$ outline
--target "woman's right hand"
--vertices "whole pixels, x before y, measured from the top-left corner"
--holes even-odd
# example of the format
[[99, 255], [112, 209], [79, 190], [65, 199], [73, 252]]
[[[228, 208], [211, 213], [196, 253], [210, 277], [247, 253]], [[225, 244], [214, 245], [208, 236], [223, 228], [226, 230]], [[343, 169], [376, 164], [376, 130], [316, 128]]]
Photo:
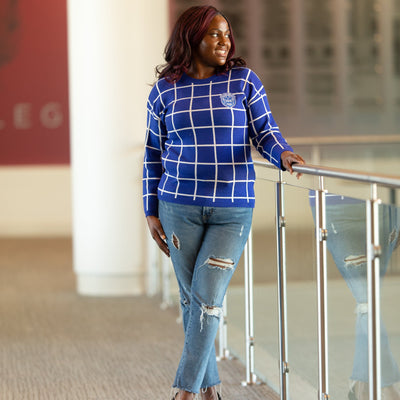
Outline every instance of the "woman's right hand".
[[146, 217], [149, 229], [152, 237], [156, 242], [160, 249], [170, 258], [170, 254], [168, 246], [166, 242], [166, 236], [160, 221], [157, 217], [153, 216], [149, 216], [147, 217]]

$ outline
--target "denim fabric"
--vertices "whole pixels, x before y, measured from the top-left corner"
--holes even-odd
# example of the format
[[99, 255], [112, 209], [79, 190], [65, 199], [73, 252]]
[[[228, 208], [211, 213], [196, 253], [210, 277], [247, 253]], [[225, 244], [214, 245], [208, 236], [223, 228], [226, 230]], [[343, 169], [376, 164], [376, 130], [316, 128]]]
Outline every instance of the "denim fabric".
[[[344, 199], [343, 204], [331, 204], [326, 206], [326, 223], [328, 234], [327, 247], [333, 258], [338, 269], [350, 290], [357, 304], [356, 314], [355, 350], [351, 380], [357, 381], [368, 382], [368, 343], [367, 284], [366, 251], [366, 204], [362, 202], [347, 205]], [[394, 206], [379, 205], [379, 235], [382, 252], [380, 259], [380, 274], [382, 279], [385, 274], [399, 234], [398, 211]], [[381, 319], [381, 380], [382, 386], [388, 386], [400, 380], [400, 375], [398, 366], [391, 352], [387, 332]], [[312, 210], [315, 219], [315, 207], [311, 206]]]
[[251, 225], [253, 209], [236, 207], [207, 207], [187, 205], [159, 201], [159, 217], [166, 235], [172, 261], [179, 286], [181, 306], [183, 314], [183, 326], [185, 334], [185, 343], [173, 386], [180, 389], [195, 393], [199, 392], [201, 388], [211, 387], [220, 383], [217, 366], [214, 341], [218, 330], [223, 301], [227, 288], [241, 255], [249, 233]]

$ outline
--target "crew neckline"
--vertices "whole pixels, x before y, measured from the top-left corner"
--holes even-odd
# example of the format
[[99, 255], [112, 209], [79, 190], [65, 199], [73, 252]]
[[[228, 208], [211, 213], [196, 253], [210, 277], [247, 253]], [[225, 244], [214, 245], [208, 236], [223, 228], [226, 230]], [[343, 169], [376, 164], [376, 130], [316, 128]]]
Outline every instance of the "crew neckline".
[[196, 82], [201, 83], [209, 82], [214, 79], [224, 76], [224, 73], [218, 74], [214, 74], [207, 78], [194, 78], [190, 76], [186, 73], [184, 72], [182, 76], [185, 80], [196, 83]]

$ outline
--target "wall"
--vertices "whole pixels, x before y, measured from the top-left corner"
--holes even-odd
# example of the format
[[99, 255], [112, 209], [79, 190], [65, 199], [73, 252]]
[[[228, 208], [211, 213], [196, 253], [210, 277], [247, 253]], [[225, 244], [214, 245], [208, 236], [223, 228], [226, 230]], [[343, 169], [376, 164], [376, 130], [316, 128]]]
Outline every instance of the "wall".
[[[21, 165], [17, 166], [7, 165], [0, 167], [0, 236], [70, 236], [72, 231], [71, 180], [70, 165], [51, 165]], [[138, 2], [134, 4], [137, 15], [131, 17], [135, 27], [137, 42], [132, 44], [132, 49], [137, 55], [138, 69], [142, 83], [132, 95], [132, 104], [129, 106], [135, 110], [134, 116], [130, 114], [132, 138], [124, 151], [133, 152], [139, 157], [137, 144], [144, 139], [146, 97], [150, 89], [150, 84], [155, 81], [154, 67], [162, 62], [163, 49], [167, 39], [168, 0], [157, 0], [150, 2]], [[151, 40], [146, 40], [145, 32], [151, 35]], [[129, 73], [128, 70], [121, 73]]]
[[71, 234], [71, 204], [70, 181], [70, 166], [24, 166], [22, 167], [0, 167], [0, 185], [1, 189], [0, 204], [0, 236], [47, 236], [54, 235], [67, 236]]

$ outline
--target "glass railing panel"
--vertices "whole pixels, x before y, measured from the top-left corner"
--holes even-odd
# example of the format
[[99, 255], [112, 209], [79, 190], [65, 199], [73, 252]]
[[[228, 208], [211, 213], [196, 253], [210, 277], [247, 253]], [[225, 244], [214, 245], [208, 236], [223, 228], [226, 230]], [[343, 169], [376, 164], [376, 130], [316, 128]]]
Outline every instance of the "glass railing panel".
[[[270, 181], [259, 179], [256, 184], [257, 197], [253, 217], [253, 237], [252, 241], [253, 251], [253, 263], [254, 333], [255, 341], [254, 354], [255, 374], [268, 383], [275, 389], [279, 390], [279, 377], [276, 381], [277, 374], [276, 363], [279, 357], [277, 330], [276, 275], [276, 251], [275, 228], [275, 184]], [[242, 257], [228, 289], [227, 301], [228, 315], [228, 348], [231, 353], [245, 363], [246, 359], [245, 316], [244, 255]], [[246, 377], [242, 376], [244, 382]]]
[[[379, 197], [384, 199], [384, 203], [390, 204], [394, 206], [395, 210], [395, 219], [394, 226], [395, 230], [399, 233], [400, 231], [400, 189], [386, 188], [379, 191]], [[396, 276], [400, 276], [400, 243], [399, 234], [395, 240], [393, 236], [390, 238], [397, 241], [394, 244], [394, 248], [390, 260], [386, 276], [392, 275]]]
[[279, 394], [279, 369], [277, 368], [279, 360], [278, 321], [277, 288], [277, 254], [275, 217], [276, 201], [276, 183], [260, 177], [256, 183], [256, 206], [254, 211], [253, 228], [254, 295], [255, 346], [254, 344], [256, 374]]
[[382, 394], [382, 399], [389, 398], [400, 399], [400, 374], [399, 370], [400, 358], [400, 320], [399, 315], [400, 293], [399, 289], [400, 285], [399, 245], [400, 241], [399, 235], [400, 227], [400, 208], [396, 203], [399, 194], [397, 189], [391, 197], [392, 204], [384, 202], [379, 207], [379, 221], [380, 225], [379, 236], [380, 243], [382, 250], [382, 254], [380, 258], [381, 284], [380, 289], [381, 311], [381, 372]]
[[287, 286], [288, 353], [289, 373], [289, 391], [291, 400], [309, 399], [317, 398], [318, 378], [317, 310], [316, 274], [315, 259], [315, 233], [312, 212], [309, 202], [309, 190], [297, 187], [290, 184], [285, 187], [286, 242]]
[[329, 394], [334, 398], [348, 398], [349, 394], [351, 381], [355, 378], [355, 374], [362, 374], [367, 380], [368, 372], [368, 350], [366, 346], [366, 329], [367, 291], [366, 268], [366, 210], [365, 201], [357, 198], [327, 193], [326, 198], [326, 228], [328, 232], [327, 239], [327, 272], [328, 276], [327, 289], [328, 313], [328, 327], [329, 387]]

